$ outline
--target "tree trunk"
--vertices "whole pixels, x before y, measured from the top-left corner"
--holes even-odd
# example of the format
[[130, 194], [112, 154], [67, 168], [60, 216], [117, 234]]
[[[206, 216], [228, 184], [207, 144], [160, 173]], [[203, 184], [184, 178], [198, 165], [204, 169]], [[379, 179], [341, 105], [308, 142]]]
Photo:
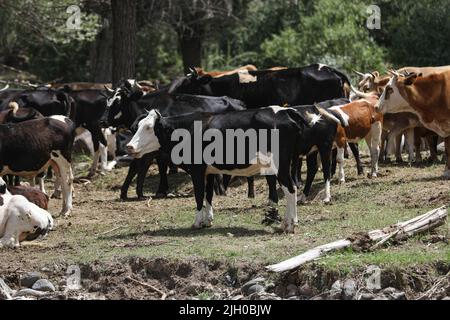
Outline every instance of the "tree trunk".
[[96, 41], [92, 44], [91, 51], [92, 81], [98, 83], [110, 83], [112, 80], [112, 54], [113, 34], [112, 27], [110, 22], [106, 22], [103, 29], [97, 36]]
[[202, 45], [201, 36], [195, 34], [193, 35], [185, 33], [179, 36], [179, 43], [183, 61], [184, 71], [186, 74], [190, 72], [188, 68], [197, 67], [201, 67], [202, 53]]
[[112, 0], [113, 30], [113, 62], [112, 77], [113, 85], [116, 86], [121, 79], [129, 79], [134, 78], [135, 72], [136, 46], [136, 0]]

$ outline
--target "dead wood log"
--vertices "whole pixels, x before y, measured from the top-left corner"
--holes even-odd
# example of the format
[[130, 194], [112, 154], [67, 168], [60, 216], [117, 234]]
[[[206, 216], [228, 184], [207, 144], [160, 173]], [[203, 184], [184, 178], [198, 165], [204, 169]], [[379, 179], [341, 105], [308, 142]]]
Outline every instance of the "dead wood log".
[[[371, 249], [376, 249], [385, 244], [391, 240], [396, 240], [398, 241], [415, 236], [415, 235], [430, 231], [444, 224], [447, 218], [448, 214], [446, 207], [441, 207], [413, 219], [390, 226], [381, 230], [373, 230], [366, 235], [372, 244]], [[340, 250], [352, 246], [353, 243], [351, 239], [352, 238], [340, 240], [316, 247], [300, 255], [274, 265], [267, 266], [266, 269], [275, 272], [285, 272], [296, 268], [306, 263], [317, 259], [329, 252]]]
[[4, 281], [1, 277], [0, 279], [0, 300], [11, 300], [12, 298], [13, 291], [9, 287]]

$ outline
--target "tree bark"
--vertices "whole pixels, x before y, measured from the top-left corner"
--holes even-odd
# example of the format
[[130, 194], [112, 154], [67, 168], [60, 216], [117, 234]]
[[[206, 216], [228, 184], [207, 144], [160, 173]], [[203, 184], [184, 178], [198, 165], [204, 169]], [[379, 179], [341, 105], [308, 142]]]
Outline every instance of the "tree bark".
[[136, 0], [112, 0], [113, 30], [113, 64], [112, 77], [113, 85], [116, 86], [121, 79], [129, 79], [134, 78], [135, 72], [136, 48]]
[[105, 23], [103, 30], [97, 35], [96, 41], [92, 44], [90, 53], [91, 57], [92, 75], [92, 81], [98, 83], [110, 83], [112, 80], [112, 55], [113, 33], [111, 23]]
[[202, 53], [202, 43], [201, 36], [194, 34], [192, 35], [188, 33], [184, 33], [179, 36], [179, 43], [183, 61], [183, 65], [185, 74], [190, 73], [189, 68], [197, 67], [201, 67]]

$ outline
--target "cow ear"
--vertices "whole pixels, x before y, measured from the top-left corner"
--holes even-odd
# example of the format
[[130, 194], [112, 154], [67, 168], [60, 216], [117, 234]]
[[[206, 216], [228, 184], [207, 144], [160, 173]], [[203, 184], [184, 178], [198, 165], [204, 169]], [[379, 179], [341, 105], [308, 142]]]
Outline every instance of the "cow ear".
[[201, 85], [206, 85], [210, 83], [212, 81], [213, 77], [209, 75], [204, 75], [206, 76], [203, 76], [197, 79], [198, 83]]
[[421, 76], [421, 74], [419, 75], [415, 73], [413, 73], [409, 75], [405, 78], [404, 83], [405, 85], [410, 86], [415, 83], [415, 80], [416, 82], [418, 76]]

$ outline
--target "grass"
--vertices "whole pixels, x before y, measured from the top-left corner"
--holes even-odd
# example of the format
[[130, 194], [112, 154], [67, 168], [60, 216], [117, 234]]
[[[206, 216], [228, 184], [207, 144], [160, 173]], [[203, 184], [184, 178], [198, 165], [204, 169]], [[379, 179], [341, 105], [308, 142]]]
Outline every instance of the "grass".
[[[298, 207], [299, 223], [296, 235], [285, 235], [276, 228], [261, 226], [267, 194], [264, 178], [256, 181], [256, 199], [246, 199], [246, 185], [230, 189], [228, 197], [214, 197], [215, 219], [213, 228], [198, 231], [190, 229], [194, 216], [194, 197], [153, 200], [149, 202], [119, 202], [117, 188], [126, 176], [126, 168], [121, 168], [105, 176], [99, 176], [89, 185], [76, 185], [75, 214], [69, 220], [57, 219], [58, 227], [43, 243], [43, 248], [24, 247], [15, 252], [3, 252], [0, 267], [10, 264], [25, 266], [33, 264], [48, 264], [56, 261], [79, 262], [89, 262], [129, 256], [152, 257], [163, 257], [182, 260], [196, 257], [212, 261], [225, 260], [231, 264], [246, 263], [261, 265], [275, 263], [299, 254], [315, 246], [347, 237], [354, 233], [373, 230], [409, 219], [450, 202], [450, 182], [439, 179], [444, 166], [414, 167], [392, 165], [382, 166], [380, 179], [357, 178], [353, 160], [347, 160], [346, 167], [348, 182], [344, 185], [332, 184], [333, 205], [324, 205], [318, 200]], [[346, 251], [329, 255], [317, 262], [325, 267], [346, 270], [372, 264], [396, 267], [404, 267], [441, 261], [450, 262], [450, 246], [444, 243], [429, 244], [426, 235], [409, 240], [397, 246], [392, 246], [369, 253]], [[193, 189], [188, 175], [180, 173], [168, 177], [173, 192], [189, 193]], [[159, 179], [152, 168], [144, 190], [148, 195], [155, 192]], [[450, 225], [448, 222], [436, 231], [448, 238]], [[321, 175], [319, 171], [315, 184], [315, 192], [322, 190]], [[51, 201], [51, 212], [58, 212], [60, 201]], [[279, 212], [284, 213], [285, 207], [282, 199]], [[135, 195], [134, 186], [129, 193], [130, 197]], [[103, 234], [118, 227], [119, 229]], [[364, 159], [367, 168], [368, 159]]]

